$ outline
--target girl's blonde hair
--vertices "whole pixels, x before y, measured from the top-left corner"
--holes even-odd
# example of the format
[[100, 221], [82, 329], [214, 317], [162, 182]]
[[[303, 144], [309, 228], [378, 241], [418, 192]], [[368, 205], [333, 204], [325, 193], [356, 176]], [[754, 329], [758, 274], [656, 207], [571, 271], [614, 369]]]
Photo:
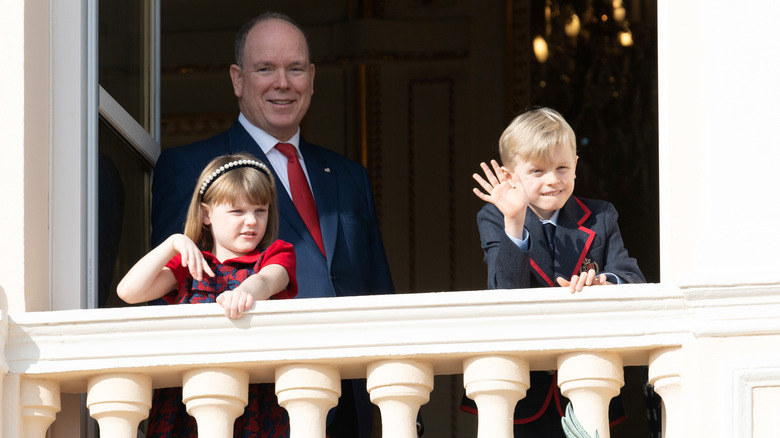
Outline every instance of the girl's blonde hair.
[[576, 138], [573, 130], [560, 113], [552, 109], [542, 107], [525, 112], [516, 117], [505, 130], [499, 140], [499, 153], [503, 165], [513, 169], [518, 159], [525, 161], [547, 161], [553, 149], [560, 145], [569, 149], [574, 157], [576, 154]]
[[276, 191], [274, 179], [268, 167], [250, 154], [241, 153], [221, 156], [212, 160], [202, 171], [191, 199], [185, 224], [184, 234], [206, 251], [212, 251], [214, 244], [210, 226], [204, 224], [201, 203], [211, 206], [223, 204], [233, 205], [237, 201], [242, 200], [252, 204], [268, 204], [268, 217], [265, 233], [258, 246], [262, 251], [276, 240], [278, 231], [278, 215]]

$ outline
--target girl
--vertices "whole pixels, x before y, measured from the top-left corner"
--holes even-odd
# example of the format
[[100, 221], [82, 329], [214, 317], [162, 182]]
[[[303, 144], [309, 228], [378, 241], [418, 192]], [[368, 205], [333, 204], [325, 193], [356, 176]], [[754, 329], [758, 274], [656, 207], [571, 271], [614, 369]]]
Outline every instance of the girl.
[[[173, 235], [136, 263], [117, 286], [117, 294], [127, 303], [137, 303], [161, 299], [166, 304], [203, 303], [218, 302], [228, 318], [239, 318], [256, 300], [292, 298], [298, 293], [295, 275], [295, 254], [291, 244], [276, 239], [278, 224], [274, 178], [267, 166], [249, 154], [219, 156], [211, 161], [201, 174], [188, 211], [184, 234]], [[286, 411], [277, 404], [273, 384], [251, 384], [249, 390], [249, 400], [245, 413], [235, 421], [235, 437], [288, 437], [289, 423]], [[189, 416], [182, 401], [181, 388], [156, 389], [146, 437], [198, 437], [195, 419]]]

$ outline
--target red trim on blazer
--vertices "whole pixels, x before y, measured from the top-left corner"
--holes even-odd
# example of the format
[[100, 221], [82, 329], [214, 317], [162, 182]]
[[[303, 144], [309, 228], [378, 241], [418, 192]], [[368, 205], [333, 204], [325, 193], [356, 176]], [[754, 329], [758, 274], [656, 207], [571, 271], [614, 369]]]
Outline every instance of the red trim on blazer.
[[627, 415], [623, 415], [623, 416], [609, 423], [609, 427], [611, 428], [623, 422], [627, 419]]
[[574, 197], [575, 200], [584, 212], [584, 214], [577, 223], [579, 230], [585, 233], [589, 236], [584, 246], [579, 258], [571, 275], [579, 275], [582, 264], [595, 237], [595, 232], [581, 225], [588, 219], [591, 214], [591, 212], [579, 198]]
[[576, 197], [574, 197], [575, 200], [578, 204], [583, 210], [585, 212], [583, 216], [577, 223], [578, 226], [581, 226], [589, 217], [592, 213], [580, 199]]
[[560, 416], [563, 417], [565, 416], [564, 409], [561, 404], [560, 396], [561, 396], [560, 390], [558, 392], [557, 375], [558, 371], [555, 371], [553, 375], [551, 386], [551, 391], [555, 391], [554, 392], [556, 407]]
[[462, 404], [461, 403], [460, 410], [474, 415], [478, 415], [478, 410], [469, 406], [466, 406]]
[[513, 424], [524, 424], [532, 422], [542, 416], [546, 411], [552, 399], [555, 399], [555, 406], [561, 417], [565, 415], [561, 406], [557, 382], [557, 370], [553, 375], [549, 391], [541, 408], [535, 415], [522, 419], [515, 419]]
[[552, 281], [543, 271], [534, 261], [532, 258], [530, 261], [531, 266], [543, 279], [550, 287], [554, 287], [554, 283]]

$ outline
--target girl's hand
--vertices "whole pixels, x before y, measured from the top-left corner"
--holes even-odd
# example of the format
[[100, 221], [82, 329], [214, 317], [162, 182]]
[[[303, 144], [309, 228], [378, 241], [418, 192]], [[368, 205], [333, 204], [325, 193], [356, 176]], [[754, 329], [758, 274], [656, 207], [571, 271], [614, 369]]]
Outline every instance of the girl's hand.
[[273, 295], [285, 289], [290, 280], [286, 270], [282, 265], [272, 264], [263, 267], [259, 272], [251, 275], [233, 290], [224, 292], [217, 297], [217, 302], [222, 306], [225, 311], [225, 315], [229, 318], [240, 318], [244, 312], [250, 308], [255, 301], [268, 299]]
[[177, 234], [172, 237], [172, 245], [174, 250], [181, 255], [182, 266], [189, 268], [189, 272], [195, 280], [202, 281], [204, 271], [209, 277], [214, 277], [215, 275], [203, 256], [202, 252], [193, 241], [183, 234]]
[[529, 201], [528, 197], [520, 180], [515, 181], [511, 176], [510, 172], [504, 167], [499, 165], [496, 160], [491, 160], [492, 170], [484, 161], [480, 165], [487, 179], [482, 178], [479, 174], [474, 173], [473, 177], [476, 181], [483, 188], [484, 193], [477, 188], [473, 189], [474, 194], [484, 201], [492, 203], [499, 209], [506, 218], [515, 218], [519, 216], [524, 218]]
[[226, 291], [219, 295], [216, 300], [223, 308], [227, 317], [233, 319], [237, 319], [242, 317], [244, 311], [248, 310], [253, 304], [255, 300], [251, 294], [241, 289], [241, 285], [235, 289], [228, 291]]
[[562, 287], [568, 287], [570, 292], [573, 293], [582, 291], [585, 286], [598, 285], [603, 285], [612, 284], [607, 281], [607, 276], [603, 274], [596, 275], [595, 269], [591, 269], [582, 275], [574, 275], [569, 282], [562, 277], [558, 277], [557, 280], [558, 284]]

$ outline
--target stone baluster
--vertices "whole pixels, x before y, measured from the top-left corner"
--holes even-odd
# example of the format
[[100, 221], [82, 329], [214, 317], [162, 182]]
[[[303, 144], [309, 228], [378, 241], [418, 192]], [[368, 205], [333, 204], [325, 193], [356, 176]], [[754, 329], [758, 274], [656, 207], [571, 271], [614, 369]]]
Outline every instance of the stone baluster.
[[367, 369], [367, 388], [370, 394], [371, 401], [380, 407], [382, 423], [382, 436], [397, 438], [417, 438], [416, 420], [418, 412], [421, 406], [429, 401], [434, 379], [432, 363], [410, 360], [386, 360], [370, 364]]
[[465, 360], [463, 378], [467, 396], [475, 401], [479, 413], [478, 424], [478, 438], [513, 438], [513, 427], [514, 409], [518, 401], [526, 396], [526, 392], [530, 385], [529, 362], [523, 359], [505, 356], [484, 356]]
[[671, 347], [657, 350], [650, 352], [649, 359], [648, 379], [662, 399], [663, 410], [662, 417], [662, 437], [667, 438], [683, 437], [684, 431], [684, 405], [681, 400], [682, 394], [682, 385], [681, 372], [683, 365], [682, 349], [678, 347]]
[[279, 404], [287, 410], [290, 420], [290, 438], [326, 438], [326, 420], [328, 411], [337, 405], [341, 390], [340, 372], [338, 368], [326, 365], [302, 364], [291, 364], [275, 369], [275, 389]]
[[196, 419], [199, 436], [213, 438], [232, 438], [235, 419], [242, 415], [248, 402], [248, 395], [249, 373], [243, 370], [228, 368], [207, 368], [186, 371], [183, 376], [182, 397], [188, 413]]
[[597, 430], [600, 438], [609, 438], [610, 434], [608, 414], [609, 401], [620, 393], [620, 388], [624, 385], [622, 357], [613, 353], [581, 352], [575, 352], [561, 355], [558, 359], [558, 384], [561, 389], [562, 394], [572, 402], [574, 413], [580, 423], [592, 437]]
[[44, 438], [48, 429], [55, 419], [57, 413], [61, 411], [60, 392], [60, 388], [59, 383], [54, 381], [33, 379], [27, 380], [26, 379], [21, 382], [21, 389], [20, 393], [21, 403], [21, 411], [23, 435], [26, 438]]
[[116, 438], [135, 438], [140, 421], [148, 417], [152, 396], [152, 380], [149, 376], [137, 374], [112, 373], [93, 377], [88, 380], [87, 406], [92, 417], [98, 422], [101, 436]]

